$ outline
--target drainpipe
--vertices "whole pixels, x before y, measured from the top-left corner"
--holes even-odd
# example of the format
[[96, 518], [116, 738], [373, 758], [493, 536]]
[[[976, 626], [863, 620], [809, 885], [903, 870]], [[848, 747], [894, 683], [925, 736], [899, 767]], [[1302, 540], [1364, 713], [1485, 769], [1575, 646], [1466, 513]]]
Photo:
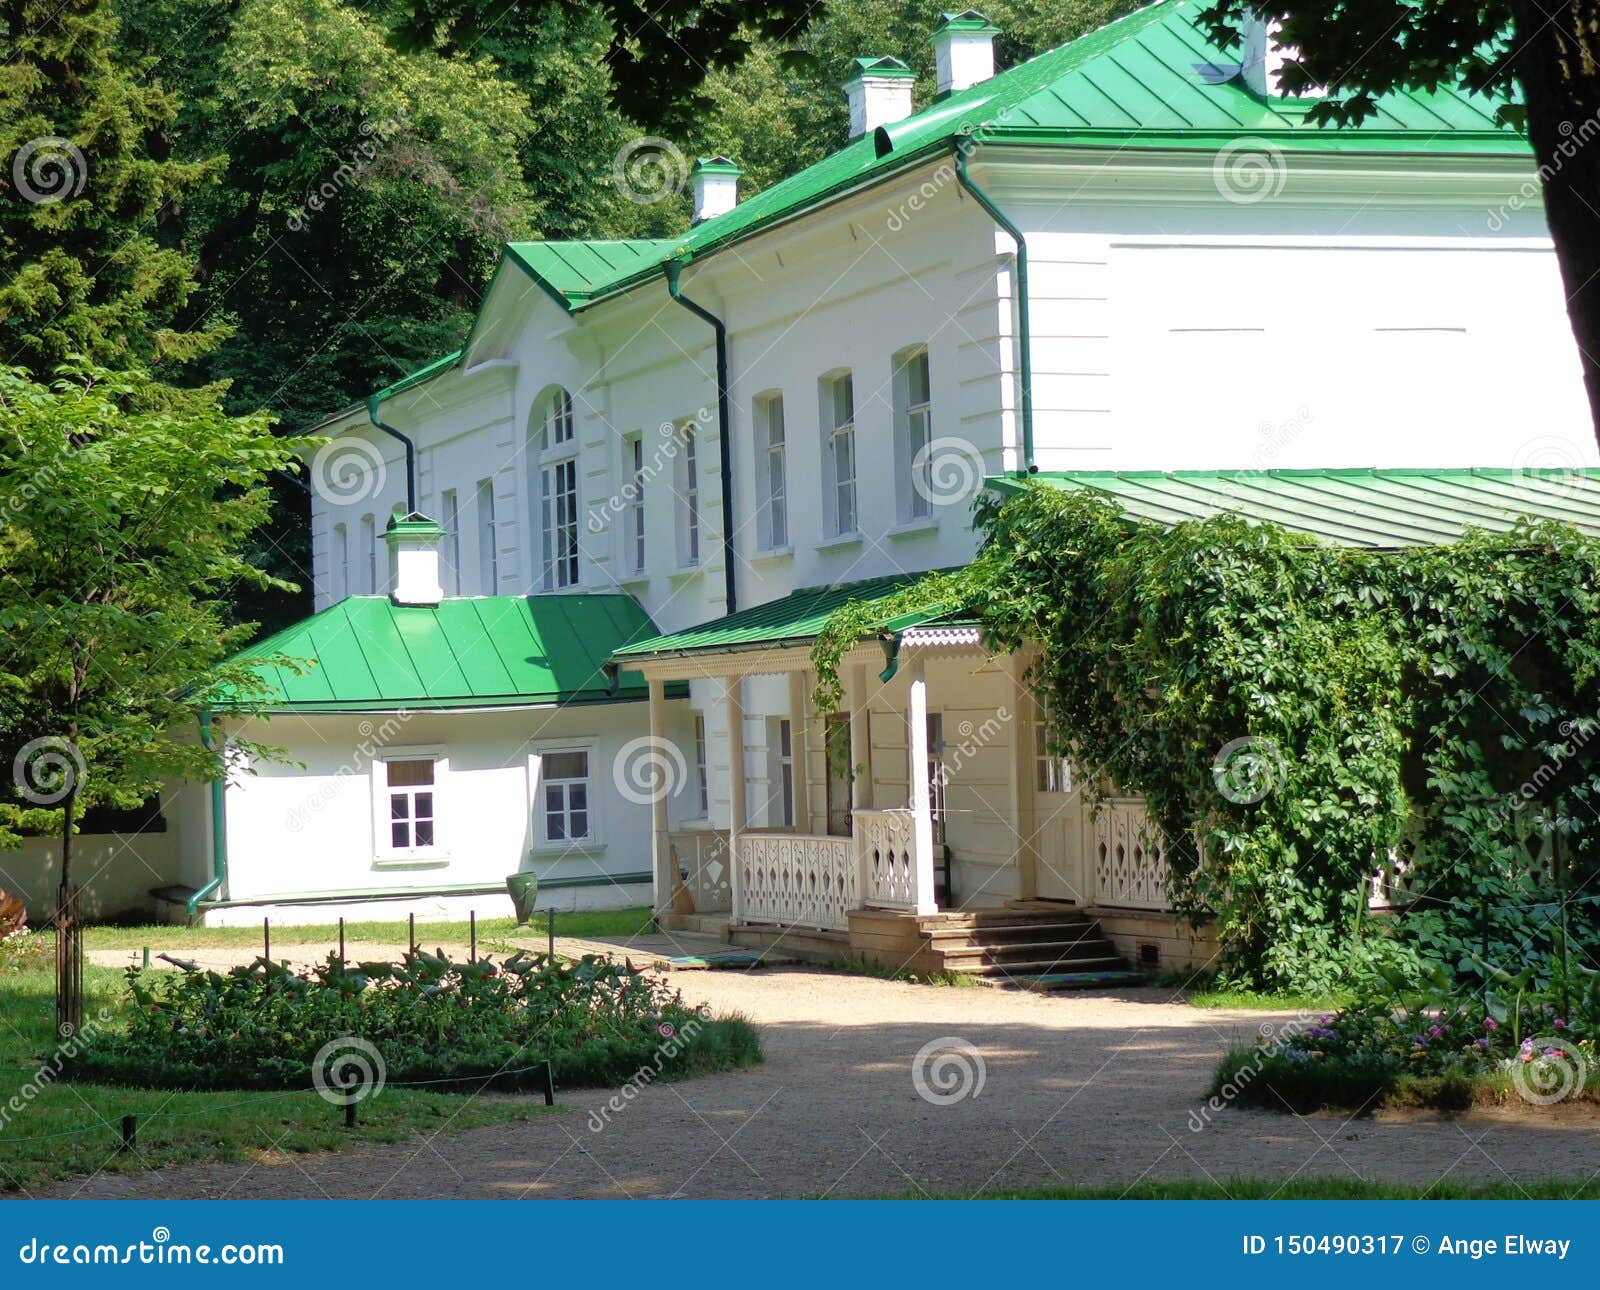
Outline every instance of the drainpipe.
[[1018, 323], [1020, 331], [1019, 358], [1021, 389], [1020, 399], [1023, 470], [1016, 473], [1020, 475], [1037, 473], [1034, 457], [1033, 414], [1031, 382], [1031, 340], [1026, 241], [1021, 231], [971, 178], [968, 172], [969, 142], [964, 138], [956, 146], [956, 171], [959, 182], [991, 217], [1016, 242], [1016, 292]]
[[[225, 780], [219, 776], [211, 781], [212, 878], [190, 897], [185, 905], [190, 918], [196, 915], [199, 904], [219, 892], [226, 879]], [[200, 730], [202, 742], [209, 752], [216, 752], [214, 737], [215, 715], [207, 709], [200, 715]]]
[[369, 397], [367, 404], [369, 419], [374, 427], [400, 441], [404, 448], [406, 467], [407, 515], [416, 514], [416, 483], [415, 448], [412, 439], [381, 420], [379, 416], [380, 397], [375, 394]]
[[726, 614], [737, 612], [735, 552], [732, 488], [732, 470], [726, 326], [718, 317], [682, 294], [679, 279], [684, 262], [676, 259], [665, 262], [665, 275], [671, 298], [714, 328], [716, 347], [718, 420], [719, 425], [721, 490], [725, 581]]

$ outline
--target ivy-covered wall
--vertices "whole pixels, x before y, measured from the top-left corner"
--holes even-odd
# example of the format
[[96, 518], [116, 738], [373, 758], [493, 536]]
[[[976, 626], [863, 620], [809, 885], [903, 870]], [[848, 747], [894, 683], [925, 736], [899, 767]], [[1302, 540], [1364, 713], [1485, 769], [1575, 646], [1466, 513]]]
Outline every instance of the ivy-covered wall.
[[[1034, 677], [1058, 747], [1101, 792], [1113, 786], [1141, 794], [1173, 845], [1174, 885], [1185, 913], [1216, 919], [1231, 974], [1257, 986], [1323, 988], [1374, 962], [1443, 965], [1466, 982], [1546, 956], [1567, 924], [1573, 954], [1600, 949], [1600, 870], [1596, 841], [1600, 739], [1600, 542], [1568, 526], [1541, 523], [1510, 534], [1473, 533], [1454, 544], [1386, 552], [1340, 548], [1229, 515], [1167, 528], [1128, 522], [1105, 500], [1035, 484], [1009, 500], [979, 506], [985, 548], [968, 569], [924, 580], [892, 604], [842, 610], [815, 644], [819, 706], [836, 703], [835, 665], [844, 650], [893, 615], [931, 606], [961, 606], [980, 617], [995, 649], [1037, 648]], [[1414, 859], [1397, 917], [1374, 919], [1367, 907], [1370, 877], [1405, 840]]]

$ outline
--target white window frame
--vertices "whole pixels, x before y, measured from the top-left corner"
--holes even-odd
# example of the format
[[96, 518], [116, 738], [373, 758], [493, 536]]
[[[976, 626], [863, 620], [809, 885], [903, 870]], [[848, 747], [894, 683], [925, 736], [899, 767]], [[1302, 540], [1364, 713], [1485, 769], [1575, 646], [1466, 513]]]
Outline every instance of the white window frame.
[[[822, 449], [823, 508], [828, 539], [851, 537], [859, 535], [859, 514], [857, 490], [856, 411], [851, 370], [838, 370], [819, 379], [819, 401]], [[840, 390], [847, 396], [841, 401]]]
[[697, 819], [709, 820], [710, 788], [706, 720], [703, 713], [697, 712], [693, 716], [693, 748], [695, 764]]
[[678, 424], [676, 431], [677, 436], [678, 532], [678, 565], [684, 569], [699, 568], [702, 559], [704, 534], [700, 492], [700, 447], [697, 422], [692, 419]]
[[539, 492], [539, 521], [543, 590], [556, 591], [581, 585], [581, 561], [579, 517], [580, 495], [578, 464], [579, 447], [571, 395], [564, 387], [555, 387], [544, 398], [538, 460]]
[[363, 591], [368, 594], [375, 594], [377, 590], [377, 538], [374, 514], [369, 513], [362, 516], [360, 520], [360, 537], [364, 552]]
[[[441, 840], [445, 833], [442, 823], [447, 818], [449, 774], [449, 758], [444, 745], [389, 746], [372, 758], [370, 781], [371, 787], [374, 867], [391, 868], [437, 866], [449, 863], [450, 851]], [[397, 849], [391, 843], [390, 794], [387, 769], [389, 761], [430, 760], [434, 763], [433, 798], [434, 844], [430, 847]]]
[[350, 595], [349, 539], [347, 525], [342, 522], [333, 525], [331, 531], [329, 594], [331, 603], [337, 603]]
[[758, 538], [761, 549], [769, 551], [786, 550], [790, 544], [787, 501], [787, 438], [783, 393], [779, 391], [770, 391], [756, 397], [754, 402], [757, 437], [757, 475], [760, 516]]
[[[931, 519], [933, 515], [932, 459], [927, 449], [932, 440], [931, 401], [931, 367], [927, 345], [915, 345], [900, 351], [893, 356], [893, 396], [899, 520], [909, 522]], [[912, 390], [912, 375], [916, 364], [921, 365], [924, 387], [919, 393]]]
[[[604, 847], [601, 831], [601, 804], [598, 798], [600, 782], [597, 772], [597, 743], [592, 740], [560, 740], [535, 744], [528, 757], [529, 810], [532, 824], [535, 852], [547, 854], [596, 851]], [[587, 759], [586, 792], [587, 834], [581, 838], [550, 839], [545, 808], [543, 762], [547, 756], [562, 753], [584, 753]], [[565, 809], [570, 813], [570, 802]]]
[[1037, 792], [1070, 794], [1075, 791], [1070, 758], [1055, 755], [1049, 751], [1047, 729], [1043, 722], [1035, 724], [1035, 788]]
[[[768, 828], [793, 829], [795, 824], [794, 765], [793, 724], [788, 717], [770, 717], [766, 719], [769, 793], [766, 816]], [[783, 746], [786, 736], [789, 746], [786, 752]]]
[[443, 545], [444, 567], [443, 584], [448, 595], [459, 596], [462, 588], [461, 569], [460, 512], [458, 491], [452, 488], [441, 491], [441, 524], [444, 531]]
[[624, 471], [630, 479], [631, 494], [626, 497], [627, 504], [622, 532], [624, 548], [624, 567], [632, 574], [645, 574], [648, 562], [647, 529], [645, 500], [646, 478], [642, 433], [626, 437], [623, 442]]
[[498, 591], [498, 536], [493, 476], [478, 481], [475, 490], [479, 555], [479, 593], [485, 595], [495, 595]]

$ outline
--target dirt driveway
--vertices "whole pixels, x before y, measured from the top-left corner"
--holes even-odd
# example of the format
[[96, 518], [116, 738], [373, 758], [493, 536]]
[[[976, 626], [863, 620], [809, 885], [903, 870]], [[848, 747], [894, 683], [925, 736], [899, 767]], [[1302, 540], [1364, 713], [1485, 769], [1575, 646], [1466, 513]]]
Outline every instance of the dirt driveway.
[[1345, 1175], [1424, 1183], [1439, 1179], [1588, 1178], [1600, 1171], [1600, 1120], [1587, 1110], [1531, 1122], [1480, 1113], [1458, 1119], [1293, 1117], [1230, 1109], [1207, 1112], [1202, 1094], [1219, 1053], [1288, 1015], [1205, 1012], [1172, 1002], [1163, 990], [1041, 996], [993, 989], [918, 986], [801, 968], [774, 968], [756, 972], [678, 973], [673, 979], [691, 1001], [743, 1012], [760, 1026], [768, 1060], [762, 1068], [647, 1088], [607, 1116], [605, 1091], [563, 1093], [563, 1114], [271, 1165], [192, 1165], [141, 1175], [108, 1175], [63, 1184], [41, 1195], [115, 1197], [735, 1197], [992, 1192], [1058, 1183], [1132, 1182], [1147, 1177], [1235, 1178]]

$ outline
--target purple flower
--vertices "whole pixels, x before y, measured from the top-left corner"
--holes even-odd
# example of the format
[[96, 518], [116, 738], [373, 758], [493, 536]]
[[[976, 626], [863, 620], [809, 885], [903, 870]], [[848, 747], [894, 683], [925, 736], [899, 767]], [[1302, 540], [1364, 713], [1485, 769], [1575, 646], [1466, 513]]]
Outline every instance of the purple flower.
[[1490, 1046], [1490, 1040], [1486, 1037], [1480, 1037], [1475, 1042], [1478, 1048], [1486, 1051]]
[[1556, 1018], [1553, 1022], [1554, 1029], [1559, 1030], [1563, 1030], [1567, 1028], [1567, 1023], [1564, 1019]]
[[1497, 1022], [1491, 1017], [1484, 1020], [1484, 1028], [1488, 1031], [1492, 1032], [1497, 1031], [1499, 1027]]
[[1532, 1054], [1535, 1046], [1532, 1038], [1523, 1040], [1519, 1051], [1526, 1056]]
[[1442, 1027], [1436, 1024], [1429, 1028], [1428, 1035], [1433, 1038], [1438, 1038], [1444, 1033]]

